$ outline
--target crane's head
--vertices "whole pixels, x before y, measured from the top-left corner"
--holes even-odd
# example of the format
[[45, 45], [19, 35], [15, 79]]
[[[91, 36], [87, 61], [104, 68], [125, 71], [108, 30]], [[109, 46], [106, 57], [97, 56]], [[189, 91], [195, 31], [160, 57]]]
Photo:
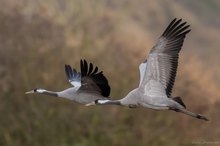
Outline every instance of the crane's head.
[[24, 93], [27, 94], [39, 93], [42, 93], [46, 91], [45, 89], [37, 88], [34, 89], [30, 91]]

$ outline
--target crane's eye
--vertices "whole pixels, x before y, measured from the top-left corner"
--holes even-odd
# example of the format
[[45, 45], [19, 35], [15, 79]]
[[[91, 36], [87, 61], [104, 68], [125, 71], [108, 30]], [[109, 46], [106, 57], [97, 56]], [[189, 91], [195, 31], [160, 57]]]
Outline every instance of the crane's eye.
[[32, 91], [37, 92], [38, 88], [36, 88]]

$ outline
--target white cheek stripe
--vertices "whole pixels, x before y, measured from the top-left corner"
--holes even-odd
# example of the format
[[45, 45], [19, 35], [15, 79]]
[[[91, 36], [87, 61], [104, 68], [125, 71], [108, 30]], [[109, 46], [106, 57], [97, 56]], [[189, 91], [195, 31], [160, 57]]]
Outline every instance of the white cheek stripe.
[[46, 91], [47, 90], [41, 89], [37, 89], [37, 92], [42, 93]]
[[111, 100], [98, 100], [98, 103], [103, 104], [110, 101]]

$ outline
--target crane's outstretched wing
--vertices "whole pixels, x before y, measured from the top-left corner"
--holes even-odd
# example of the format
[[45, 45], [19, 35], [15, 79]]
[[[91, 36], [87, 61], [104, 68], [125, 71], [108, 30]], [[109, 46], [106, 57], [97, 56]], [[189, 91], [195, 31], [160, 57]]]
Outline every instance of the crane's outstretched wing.
[[67, 77], [68, 81], [75, 87], [77, 87], [81, 86], [81, 74], [80, 73], [75, 70], [77, 69], [72, 69], [70, 65], [65, 65], [65, 70]]
[[110, 87], [108, 83], [108, 81], [105, 76], [104, 76], [102, 71], [98, 72], [98, 67], [93, 68], [93, 64], [92, 63], [88, 64], [86, 60], [82, 60], [80, 61], [81, 75], [81, 87], [79, 88], [79, 92], [94, 93], [99, 94], [105, 97], [108, 97], [110, 93]]
[[[180, 22], [183, 20], [179, 19], [180, 20], [174, 19], [169, 25], [159, 39], [157, 43], [152, 49], [150, 52], [148, 59], [146, 68], [148, 69], [145, 72], [143, 80], [140, 86], [139, 87], [145, 90], [149, 90], [153, 95], [157, 96], [157, 94], [161, 94], [165, 95], [170, 98], [172, 91], [172, 89], [174, 84], [178, 63], [179, 53], [183, 44], [186, 34], [190, 32], [189, 25], [186, 25], [186, 22]], [[165, 93], [160, 93], [163, 91]]]

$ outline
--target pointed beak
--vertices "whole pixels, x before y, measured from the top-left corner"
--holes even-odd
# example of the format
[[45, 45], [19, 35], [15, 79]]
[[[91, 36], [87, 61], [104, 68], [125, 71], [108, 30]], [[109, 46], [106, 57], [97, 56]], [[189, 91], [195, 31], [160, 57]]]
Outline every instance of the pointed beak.
[[30, 94], [35, 93], [34, 90], [30, 90], [32, 91], [25, 92], [25, 94]]
[[92, 102], [85, 105], [85, 106], [89, 106], [96, 105], [94, 101]]

